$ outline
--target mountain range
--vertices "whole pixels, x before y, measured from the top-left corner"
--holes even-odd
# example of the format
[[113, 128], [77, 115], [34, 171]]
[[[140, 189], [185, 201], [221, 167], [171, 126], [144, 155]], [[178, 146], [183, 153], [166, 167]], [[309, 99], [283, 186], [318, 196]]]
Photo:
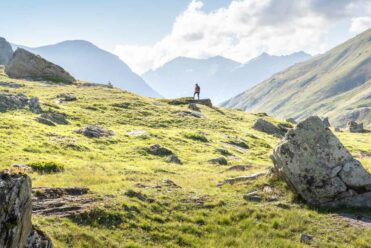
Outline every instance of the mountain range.
[[140, 76], [136, 74], [117, 56], [99, 48], [90, 42], [82, 40], [74, 40], [70, 41], [66, 41], [52, 45], [45, 46], [34, 48], [19, 46], [54, 63], [61, 66], [77, 79], [90, 82], [106, 84], [110, 82], [113, 86], [139, 94], [143, 96], [156, 97], [161, 97], [155, 90], [148, 86], [144, 80]]
[[366, 125], [371, 123], [371, 28], [363, 33], [323, 54], [315, 57], [308, 61], [293, 66], [281, 72], [276, 74], [254, 87], [223, 103], [222, 106], [230, 108], [238, 108], [246, 111], [259, 112], [265, 112], [281, 118], [293, 118], [300, 120], [314, 114], [329, 117], [331, 123], [336, 126], [343, 127], [350, 120], [363, 121]]
[[296, 63], [309, 59], [311, 56], [303, 52], [298, 52], [285, 56], [276, 56], [265, 53], [243, 64], [220, 56], [204, 59], [197, 59], [182, 57], [177, 58], [167, 63], [158, 69], [150, 71], [142, 75], [145, 81], [162, 95], [167, 98], [174, 98], [188, 96], [192, 95], [194, 83], [199, 83], [201, 87], [201, 96], [204, 98], [211, 98], [214, 102], [219, 103], [251, 87], [274, 74]]

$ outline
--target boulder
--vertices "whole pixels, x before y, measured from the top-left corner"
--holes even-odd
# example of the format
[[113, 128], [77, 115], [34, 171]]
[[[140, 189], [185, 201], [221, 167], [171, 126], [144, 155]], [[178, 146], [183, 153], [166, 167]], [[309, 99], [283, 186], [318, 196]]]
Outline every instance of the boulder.
[[9, 63], [5, 66], [5, 71], [9, 77], [21, 79], [42, 80], [47, 81], [51, 81], [57, 83], [63, 83], [70, 84], [76, 81], [67, 71], [66, 72], [63, 68], [48, 61], [39, 56], [20, 48], [18, 48], [13, 55], [13, 56]]
[[63, 113], [53, 112], [46, 112], [48, 113], [44, 113], [39, 116], [35, 118], [35, 120], [43, 124], [49, 125], [50, 126], [54, 126], [57, 124], [61, 125], [65, 125], [69, 124], [69, 123], [66, 118], [67, 118], [67, 115]]
[[82, 134], [87, 137], [92, 138], [106, 137], [113, 136], [114, 134], [113, 132], [109, 130], [105, 130], [100, 127], [92, 125], [90, 125], [82, 129], [77, 130], [76, 133], [81, 134]]
[[167, 162], [176, 164], [181, 165], [182, 163], [180, 159], [175, 155], [173, 154], [174, 155], [170, 155], [170, 156], [167, 161]]
[[359, 133], [364, 132], [363, 123], [358, 123], [354, 121], [350, 121], [347, 123], [346, 130], [352, 133]]
[[173, 155], [173, 152], [170, 150], [166, 148], [162, 147], [158, 144], [153, 144], [155, 145], [151, 145], [148, 149], [149, 153], [156, 156], [169, 156]]
[[65, 102], [72, 101], [76, 101], [77, 99], [78, 98], [74, 95], [69, 93], [65, 93], [57, 95], [57, 99], [59, 99], [61, 101], [67, 101]]
[[0, 37], [0, 65], [7, 65], [11, 59], [13, 55], [13, 51], [11, 46], [4, 38]]
[[298, 124], [295, 129], [290, 130], [273, 151], [272, 159], [275, 167], [275, 170], [288, 184], [295, 191], [311, 205], [316, 206], [339, 207], [371, 207], [371, 192], [369, 188], [371, 184], [371, 175], [363, 167], [359, 161], [355, 160], [330, 129], [325, 128], [321, 119], [317, 117], [311, 117]]
[[4, 93], [0, 92], [0, 112], [5, 112], [11, 110], [21, 109], [25, 108], [28, 104], [29, 99], [23, 94], [18, 94]]
[[280, 129], [280, 128], [269, 122], [265, 120], [260, 118], [261, 119], [257, 119], [255, 123], [253, 125], [253, 129], [257, 130], [258, 131], [264, 132], [268, 134], [280, 136], [284, 135], [285, 131]]

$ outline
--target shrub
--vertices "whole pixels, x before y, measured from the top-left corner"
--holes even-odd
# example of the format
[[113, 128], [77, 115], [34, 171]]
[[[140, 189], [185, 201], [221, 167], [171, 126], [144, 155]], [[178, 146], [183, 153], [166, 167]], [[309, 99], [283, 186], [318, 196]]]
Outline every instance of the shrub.
[[35, 171], [41, 173], [46, 173], [46, 174], [62, 172], [64, 171], [64, 165], [60, 164], [56, 162], [50, 161], [43, 161], [39, 162], [35, 162], [27, 165], [29, 166]]

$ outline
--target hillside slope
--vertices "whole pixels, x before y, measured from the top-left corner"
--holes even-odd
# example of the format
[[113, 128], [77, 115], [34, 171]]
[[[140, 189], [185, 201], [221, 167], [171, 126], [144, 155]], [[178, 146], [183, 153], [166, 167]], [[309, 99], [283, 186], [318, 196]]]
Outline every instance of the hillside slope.
[[[75, 201], [78, 205], [71, 208], [63, 208], [63, 202], [50, 201], [51, 208], [33, 215], [33, 221], [52, 238], [55, 248], [75, 247], [246, 247], [246, 243], [251, 247], [309, 247], [299, 241], [301, 234], [308, 234], [314, 237], [311, 243], [312, 247], [367, 248], [371, 242], [371, 228], [343, 218], [344, 210], [337, 212], [320, 211], [310, 208], [296, 200], [283, 182], [267, 174], [255, 180], [217, 187], [218, 183], [229, 178], [268, 171], [272, 164], [269, 157], [274, 146], [279, 142], [278, 138], [252, 129], [253, 124], [259, 117], [275, 123], [280, 123], [271, 118], [235, 110], [212, 108], [200, 105], [202, 118], [184, 115], [184, 111], [188, 111], [187, 105], [172, 105], [170, 100], [160, 100], [142, 97], [118, 89], [84, 84], [61, 85], [10, 79], [0, 70], [0, 95], [23, 93], [18, 97], [38, 97], [42, 108], [46, 114], [59, 113], [57, 120], [59, 124], [52, 126], [39, 123], [35, 119], [41, 116], [26, 109], [0, 110], [0, 169], [8, 168], [12, 164], [36, 166], [34, 172], [26, 171], [32, 179], [33, 187], [86, 187], [91, 191], [82, 201], [79, 195], [65, 201]], [[336, 134], [367, 169], [371, 170], [371, 148], [369, 144], [371, 133], [359, 134], [341, 132]], [[98, 125], [114, 135], [100, 138], [88, 138], [76, 131], [88, 125]], [[158, 144], [172, 151], [182, 161], [182, 165], [169, 162], [164, 151], [157, 156], [150, 153], [149, 146]], [[245, 201], [244, 194], [257, 190], [263, 199], [259, 202]], [[223, 166], [208, 163], [209, 159], [224, 157], [229, 163]], [[83, 205], [89, 205], [82, 213], [65, 214]], [[43, 197], [41, 188], [34, 188], [35, 196]], [[369, 209], [356, 213], [370, 215]], [[77, 98], [65, 98], [66, 94]]]
[[258, 57], [244, 64], [219, 56], [207, 59], [177, 58], [164, 65], [156, 70], [145, 73], [143, 77], [149, 84], [161, 94], [168, 98], [173, 98], [189, 96], [193, 94], [193, 87], [195, 83], [199, 83], [202, 88], [202, 97], [211, 98], [216, 104], [226, 100], [242, 91], [251, 87], [274, 74], [275, 73], [287, 68], [292, 65], [310, 58], [311, 56], [302, 52], [298, 52], [287, 56], [277, 56], [269, 55], [265, 53]]
[[145, 81], [138, 75], [131, 71], [131, 69], [122, 61], [116, 56], [95, 46], [89, 42], [81, 40], [76, 40], [72, 41], [65, 41], [57, 44], [34, 48], [23, 47], [23, 48], [41, 56], [50, 61], [61, 66], [71, 73], [77, 79], [90, 82], [106, 84], [110, 82], [116, 87], [130, 91], [140, 95], [152, 97], [160, 97], [160, 95], [147, 85]]
[[291, 67], [283, 72], [278, 73], [251, 89], [246, 91], [222, 104], [225, 107], [242, 109], [247, 111], [266, 112], [281, 118], [287, 118], [291, 117], [299, 120], [314, 114], [324, 116], [329, 116], [332, 123], [337, 126], [343, 126], [351, 119], [359, 121], [363, 121], [367, 124], [371, 124], [371, 30], [369, 30], [323, 54], [310, 60]]

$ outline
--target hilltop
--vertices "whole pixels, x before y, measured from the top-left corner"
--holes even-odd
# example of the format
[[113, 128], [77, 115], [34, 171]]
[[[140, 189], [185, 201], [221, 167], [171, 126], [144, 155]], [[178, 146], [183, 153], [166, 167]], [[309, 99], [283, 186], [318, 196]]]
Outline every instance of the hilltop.
[[336, 126], [344, 127], [348, 121], [353, 120], [363, 122], [368, 126], [371, 122], [371, 39], [371, 30], [369, 29], [363, 33], [323, 54], [315, 57], [308, 61], [293, 66], [288, 69], [274, 75], [253, 88], [246, 91], [229, 100], [221, 105], [225, 107], [242, 109], [246, 111], [266, 112], [280, 118], [293, 118], [300, 120], [314, 114], [329, 117], [331, 123]]
[[[53, 240], [55, 247], [244, 247], [248, 244], [252, 247], [308, 247], [299, 241], [302, 234], [314, 236], [311, 245], [315, 247], [368, 247], [371, 242], [371, 229], [351, 219], [343, 217], [345, 210], [331, 211], [312, 209], [296, 198], [282, 181], [267, 174], [272, 165], [270, 155], [280, 138], [256, 130], [251, 127], [255, 121], [262, 118], [272, 123], [289, 127], [288, 123], [278, 121], [264, 114], [253, 114], [240, 111], [198, 105], [201, 114], [192, 112], [179, 100], [159, 100], [143, 97], [118, 89], [80, 82], [69, 85], [55, 84], [9, 79], [0, 68], [0, 93], [17, 95], [20, 99], [37, 97], [45, 115], [34, 113], [27, 109], [0, 109], [0, 169], [8, 168], [12, 164], [25, 165], [34, 168], [33, 172], [27, 172], [32, 179], [35, 197], [45, 198], [45, 187], [80, 187], [74, 190], [79, 194], [86, 194], [85, 186], [90, 192], [85, 198], [75, 198], [84, 211], [79, 213], [75, 208], [56, 205], [49, 211], [38, 205], [32, 220]], [[349, 150], [371, 172], [371, 162], [370, 133], [355, 133], [337, 132], [336, 134]], [[216, 187], [226, 179], [254, 174], [256, 178], [249, 181]], [[101, 138], [90, 138], [83, 135], [89, 125], [99, 126], [104, 131]], [[261, 202], [255, 202], [244, 199], [244, 194], [259, 191]], [[224, 157], [228, 165], [210, 164], [208, 160]], [[370, 210], [362, 210], [356, 214], [370, 215]], [[40, 118], [50, 118], [54, 121], [40, 123]], [[173, 158], [168, 160], [171, 153], [177, 156], [181, 163]], [[51, 192], [56, 196], [65, 192]], [[162, 149], [151, 146], [155, 144], [160, 145]], [[65, 195], [64, 201], [72, 200]], [[93, 134], [97, 129], [89, 129]]]
[[99, 48], [90, 42], [82, 40], [70, 40], [51, 45], [34, 48], [32, 48], [21, 46], [21, 47], [50, 61], [61, 66], [72, 74], [76, 78], [80, 80], [97, 83], [106, 84], [110, 82], [116, 87], [133, 92], [140, 95], [151, 97], [161, 97], [158, 93], [149, 86], [146, 83], [140, 76], [136, 74], [122, 61], [117, 56]]
[[304, 61], [312, 57], [304, 52], [299, 52], [284, 56], [276, 56], [265, 53], [245, 63], [241, 63], [219, 56], [213, 57], [206, 59], [199, 59], [180, 57], [169, 62], [156, 70], [152, 70], [142, 75], [145, 80], [150, 85], [166, 98], [174, 98], [188, 96], [193, 94], [193, 87], [195, 83], [199, 83], [202, 88], [202, 93], [203, 97], [211, 98], [216, 103], [220, 103], [249, 88], [276, 73], [287, 68], [296, 63]]

